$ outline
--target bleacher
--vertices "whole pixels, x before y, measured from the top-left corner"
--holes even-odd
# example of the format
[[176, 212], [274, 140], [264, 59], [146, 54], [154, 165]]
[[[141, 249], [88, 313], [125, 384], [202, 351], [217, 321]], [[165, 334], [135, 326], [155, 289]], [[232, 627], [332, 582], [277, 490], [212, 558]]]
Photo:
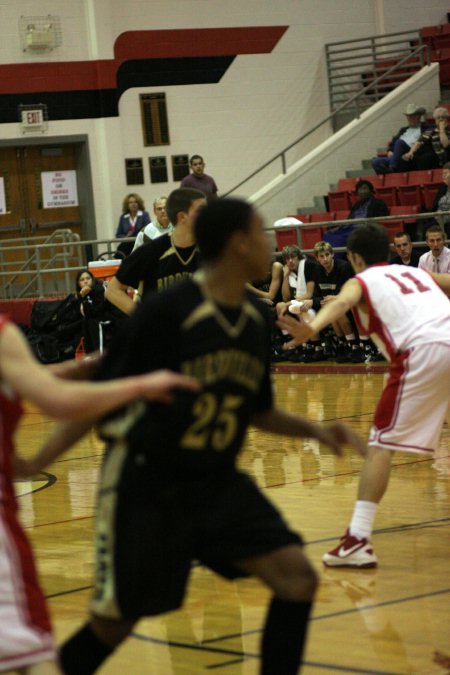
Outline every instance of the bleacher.
[[[383, 199], [388, 205], [391, 216], [400, 216], [411, 215], [412, 219], [402, 218], [382, 222], [387, 229], [391, 242], [396, 232], [415, 222], [414, 215], [431, 210], [437, 192], [442, 182], [442, 169], [430, 170], [388, 174], [380, 176], [370, 175], [358, 177], [338, 179], [338, 190], [328, 192], [328, 211], [309, 213], [300, 213], [290, 216], [312, 227], [301, 228], [301, 248], [306, 249], [311, 249], [317, 241], [322, 240], [327, 229], [327, 225], [312, 225], [316, 223], [332, 223], [347, 219], [351, 208], [357, 199], [355, 184], [362, 179], [370, 181], [375, 187], [377, 198]], [[281, 250], [285, 245], [298, 243], [297, 233], [296, 229], [283, 229], [276, 232], [277, 249]]]

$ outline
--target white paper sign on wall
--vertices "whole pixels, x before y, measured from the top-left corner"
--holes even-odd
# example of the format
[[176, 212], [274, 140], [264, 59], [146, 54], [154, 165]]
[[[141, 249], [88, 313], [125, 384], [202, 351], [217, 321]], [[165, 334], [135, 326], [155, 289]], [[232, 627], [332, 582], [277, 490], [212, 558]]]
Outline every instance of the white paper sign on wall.
[[76, 179], [76, 170], [68, 170], [66, 171], [61, 171], [41, 172], [43, 203], [43, 208], [56, 208], [78, 206], [78, 199]]
[[4, 178], [0, 176], [0, 214], [5, 214], [6, 212], [6, 204], [5, 195]]

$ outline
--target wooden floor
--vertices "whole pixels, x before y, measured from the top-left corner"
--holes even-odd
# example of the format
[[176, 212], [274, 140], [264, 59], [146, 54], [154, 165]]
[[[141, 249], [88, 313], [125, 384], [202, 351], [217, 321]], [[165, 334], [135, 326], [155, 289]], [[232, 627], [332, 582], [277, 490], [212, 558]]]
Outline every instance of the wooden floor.
[[[240, 464], [249, 471], [307, 542], [306, 550], [322, 577], [310, 625], [309, 641], [302, 672], [306, 675], [333, 673], [402, 674], [411, 673], [427, 675], [447, 672], [432, 662], [434, 648], [450, 652], [450, 431], [444, 428], [440, 451], [434, 458], [402, 453], [395, 455], [388, 493], [379, 509], [373, 541], [380, 563], [378, 571], [323, 570], [320, 555], [333, 546], [348, 524], [356, 492], [360, 459], [350, 453], [340, 460], [313, 441], [276, 438], [251, 429]], [[228, 675], [256, 675], [258, 671], [258, 645], [269, 593], [254, 579], [229, 583], [200, 567], [194, 567], [184, 610], [159, 618], [140, 622], [135, 633], [100, 672], [113, 675], [196, 675], [207, 672]], [[39, 570], [54, 622], [57, 641], [64, 640], [86, 617], [92, 579], [93, 553], [92, 540], [95, 493], [102, 446], [93, 433], [60, 460], [38, 481], [16, 483], [23, 522], [35, 548]], [[383, 381], [382, 367], [278, 367], [274, 377], [277, 399], [282, 407], [317, 420], [342, 419], [366, 437]], [[27, 412], [18, 435], [18, 446], [25, 456], [35, 450], [50, 431], [51, 423], [41, 413]]]

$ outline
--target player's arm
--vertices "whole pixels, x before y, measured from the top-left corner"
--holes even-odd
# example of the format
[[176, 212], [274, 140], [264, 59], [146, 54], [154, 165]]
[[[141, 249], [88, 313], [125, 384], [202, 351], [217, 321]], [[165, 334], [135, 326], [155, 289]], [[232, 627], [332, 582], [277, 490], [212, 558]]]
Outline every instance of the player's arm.
[[431, 273], [431, 275], [436, 282], [445, 293], [450, 296], [450, 273]]
[[334, 297], [332, 302], [326, 303], [311, 322], [307, 323], [301, 323], [286, 315], [278, 319], [277, 324], [282, 330], [286, 330], [291, 334], [293, 339], [289, 342], [285, 344], [285, 348], [290, 349], [304, 342], [327, 326], [346, 314], [351, 309], [359, 303], [362, 297], [362, 288], [356, 279], [351, 279], [346, 282], [338, 295]]
[[16, 476], [25, 477], [30, 477], [40, 472], [85, 435], [93, 425], [89, 419], [82, 422], [78, 421], [62, 422], [57, 425], [39, 452], [33, 458], [27, 459], [16, 455], [14, 458], [14, 468]]
[[7, 383], [23, 398], [35, 404], [44, 412], [58, 419], [83, 419], [94, 420], [136, 398], [143, 398], [165, 402], [170, 402], [172, 389], [178, 387], [197, 390], [198, 386], [194, 380], [168, 370], [127, 377], [121, 379], [101, 382], [87, 382], [66, 380], [55, 376], [50, 369], [35, 360], [24, 337], [14, 325], [7, 323], [0, 332], [0, 376], [2, 381]]
[[132, 314], [136, 310], [136, 305], [127, 293], [128, 286], [120, 282], [117, 277], [113, 277], [108, 283], [105, 293], [105, 297], [109, 302], [128, 315]]
[[366, 452], [366, 444], [360, 437], [347, 426], [339, 422], [333, 422], [325, 425], [312, 422], [304, 418], [287, 412], [277, 407], [273, 407], [268, 410], [255, 413], [252, 419], [252, 424], [262, 430], [276, 434], [297, 437], [304, 437], [317, 439], [321, 443], [330, 447], [336, 455], [341, 455], [343, 446], [351, 447], [364, 456]]

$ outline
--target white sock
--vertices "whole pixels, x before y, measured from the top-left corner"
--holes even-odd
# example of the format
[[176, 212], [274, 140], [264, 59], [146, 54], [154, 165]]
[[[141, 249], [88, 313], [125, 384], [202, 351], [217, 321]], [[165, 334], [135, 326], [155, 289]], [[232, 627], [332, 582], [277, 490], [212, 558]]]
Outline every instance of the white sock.
[[378, 504], [373, 502], [358, 500], [355, 505], [349, 528], [350, 534], [359, 538], [365, 538], [369, 539], [372, 533], [374, 520], [376, 515]]

